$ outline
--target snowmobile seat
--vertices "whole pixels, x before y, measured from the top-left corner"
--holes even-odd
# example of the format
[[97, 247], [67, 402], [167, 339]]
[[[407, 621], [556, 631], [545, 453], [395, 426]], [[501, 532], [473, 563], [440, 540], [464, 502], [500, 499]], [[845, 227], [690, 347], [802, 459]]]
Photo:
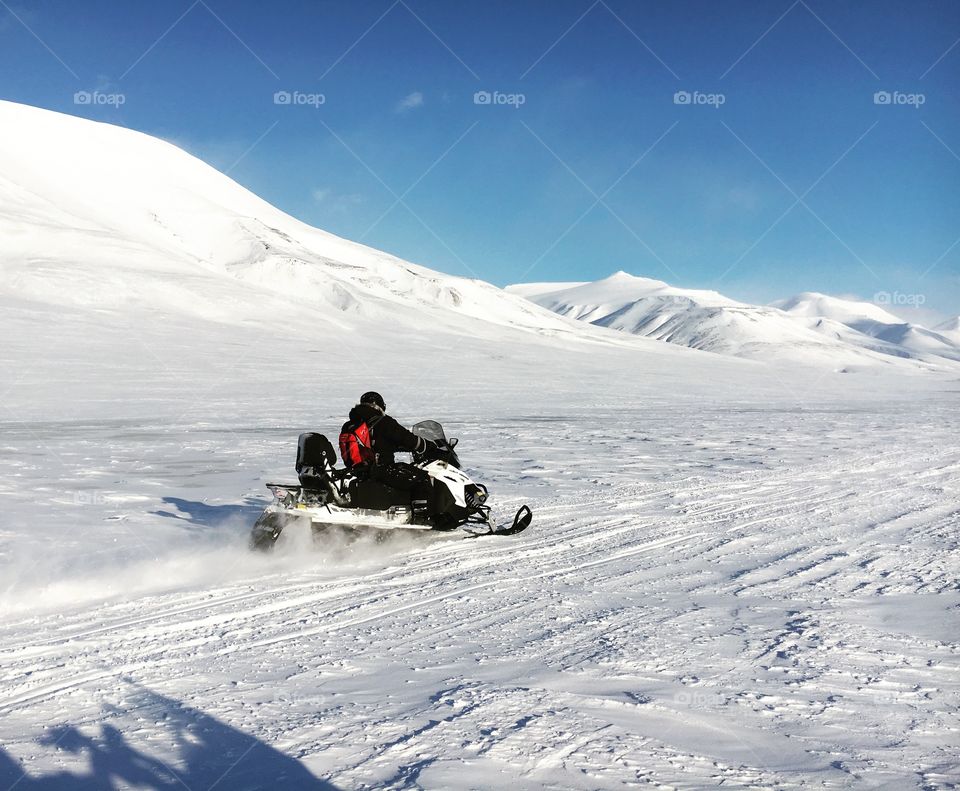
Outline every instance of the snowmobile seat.
[[361, 478], [350, 481], [348, 485], [348, 490], [351, 504], [356, 507], [369, 509], [384, 510], [394, 506], [411, 506], [411, 497], [409, 492], [401, 491], [374, 480]]
[[299, 435], [296, 465], [296, 469], [301, 485], [306, 489], [326, 490], [330, 487], [337, 476], [334, 467], [336, 460], [336, 453], [330, 441], [324, 435], [312, 432], [306, 432]]

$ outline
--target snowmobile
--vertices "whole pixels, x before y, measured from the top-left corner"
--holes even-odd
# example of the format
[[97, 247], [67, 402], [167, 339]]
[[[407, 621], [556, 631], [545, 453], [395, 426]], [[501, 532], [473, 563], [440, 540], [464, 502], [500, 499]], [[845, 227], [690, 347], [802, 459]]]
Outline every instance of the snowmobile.
[[493, 519], [486, 487], [472, 481], [463, 471], [455, 448], [459, 440], [446, 438], [442, 425], [429, 419], [412, 426], [412, 432], [430, 441], [425, 452], [413, 454], [413, 463], [427, 472], [432, 481], [434, 502], [433, 515], [417, 516], [412, 508], [409, 492], [398, 491], [365, 476], [363, 470], [336, 468], [336, 453], [330, 440], [322, 434], [307, 432], [299, 436], [296, 467], [299, 485], [267, 483], [274, 498], [254, 524], [250, 540], [251, 548], [261, 550], [272, 548], [284, 529], [291, 525], [310, 525], [314, 536], [335, 533], [349, 539], [372, 531], [377, 542], [395, 534], [422, 535], [456, 531], [467, 537], [494, 535], [515, 535], [526, 529], [532, 521], [532, 512], [526, 504], [520, 508], [509, 525], [497, 525]]

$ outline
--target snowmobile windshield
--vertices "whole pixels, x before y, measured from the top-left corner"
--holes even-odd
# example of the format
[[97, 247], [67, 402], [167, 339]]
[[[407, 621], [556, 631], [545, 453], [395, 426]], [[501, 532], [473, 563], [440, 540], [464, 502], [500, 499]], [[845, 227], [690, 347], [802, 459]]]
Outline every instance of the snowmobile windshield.
[[437, 421], [427, 420], [416, 424], [412, 427], [411, 432], [423, 438], [446, 446], [447, 442], [442, 426]]

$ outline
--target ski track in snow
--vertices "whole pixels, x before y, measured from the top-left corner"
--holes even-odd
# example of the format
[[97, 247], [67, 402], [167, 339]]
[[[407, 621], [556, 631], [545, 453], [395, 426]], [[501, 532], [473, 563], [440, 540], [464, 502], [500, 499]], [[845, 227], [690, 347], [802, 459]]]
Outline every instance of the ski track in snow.
[[[773, 409], [684, 416], [669, 409], [596, 421], [580, 415], [487, 424], [483, 431], [461, 430], [463, 452], [507, 510], [526, 499], [535, 510], [534, 526], [516, 538], [337, 548], [331, 556], [312, 551], [305, 536], [290, 535], [272, 559], [251, 558], [238, 547], [252, 503], [234, 525], [214, 532], [224, 561], [206, 572], [99, 602], [17, 609], [17, 590], [0, 629], [0, 736], [7, 775], [25, 768], [24, 789], [51, 771], [85, 773], [99, 755], [111, 765], [117, 787], [136, 786], [137, 773], [110, 753], [113, 726], [158, 777], [200, 778], [207, 788], [225, 771], [227, 788], [259, 787], [263, 780], [240, 746], [270, 745], [299, 768], [271, 787], [311, 787], [302, 767], [339, 788], [619, 788], [645, 784], [674, 787], [948, 788], [960, 781], [957, 754], [960, 659], [957, 642], [960, 451], [944, 439], [957, 433], [953, 411], [927, 404], [910, 412], [893, 406], [801, 413]], [[185, 744], [203, 743], [219, 726], [241, 735], [229, 759], [204, 776], [184, 756]], [[266, 461], [290, 432], [251, 431], [238, 447]], [[189, 457], [172, 462], [185, 479], [214, 477], [224, 455]], [[3, 465], [16, 463], [17, 430], [7, 434]], [[141, 568], [177, 569], [161, 552]], [[510, 460], [497, 443], [498, 434], [522, 451]], [[229, 429], [210, 441], [222, 450], [238, 436]], [[138, 428], [117, 426], [114, 439], [122, 446]], [[106, 515], [117, 510], [119, 500], [100, 504]]]

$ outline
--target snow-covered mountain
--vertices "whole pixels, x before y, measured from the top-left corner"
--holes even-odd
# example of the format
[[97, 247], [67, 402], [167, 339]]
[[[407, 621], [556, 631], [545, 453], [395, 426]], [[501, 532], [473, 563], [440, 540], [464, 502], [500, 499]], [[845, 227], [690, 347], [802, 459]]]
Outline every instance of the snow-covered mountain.
[[645, 337], [695, 349], [758, 359], [847, 369], [890, 364], [894, 357], [920, 361], [956, 356], [956, 344], [947, 336], [904, 324], [878, 308], [871, 314], [848, 314], [832, 303], [801, 301], [785, 310], [742, 304], [714, 292], [678, 289], [661, 282], [620, 273], [597, 283], [527, 285], [501, 290], [481, 281], [442, 274], [312, 227], [280, 211], [213, 168], [171, 144], [136, 131], [9, 102], [0, 104], [0, 299], [124, 315], [137, 322], [147, 315], [193, 317], [229, 324], [298, 324], [353, 330], [359, 326], [419, 331], [426, 325], [461, 334], [500, 338], [503, 325], [542, 335], [607, 343], [628, 343], [626, 337], [594, 328], [621, 330], [636, 336], [629, 345], [646, 353], [663, 354]]
[[805, 331], [776, 310], [739, 303], [716, 292], [675, 288], [661, 281], [633, 276], [621, 271], [605, 279], [590, 283], [547, 283], [510, 286], [507, 290], [520, 295], [559, 314], [597, 325], [707, 351], [749, 356], [766, 352], [773, 356], [789, 349], [805, 345], [816, 350], [825, 345], [821, 339]]
[[312, 311], [319, 320], [340, 321], [352, 314], [422, 322], [425, 314], [446, 325], [465, 315], [500, 324], [559, 329], [564, 325], [522, 300], [481, 281], [445, 275], [314, 228], [283, 213], [211, 167], [173, 145], [136, 131], [0, 100], [0, 293], [45, 303], [115, 309], [130, 305], [238, 322], [259, 315], [263, 292], [275, 292]]
[[[835, 297], [813, 292], [806, 292], [773, 304], [815, 331], [827, 334], [836, 333], [836, 324], [841, 324], [855, 331], [858, 335], [842, 334], [848, 342], [858, 344], [867, 348], [869, 343], [859, 338], [859, 334], [885, 342], [894, 348], [889, 352], [919, 358], [940, 356], [947, 359], [960, 361], [960, 344], [957, 337], [952, 338], [949, 334], [907, 322], [879, 306], [872, 303]], [[882, 351], [886, 347], [876, 347]]]
[[957, 316], [933, 327], [936, 332], [946, 337], [956, 344], [960, 346], [960, 316]]
[[524, 297], [563, 316], [638, 335], [698, 349], [749, 358], [847, 366], [893, 364], [899, 360], [926, 365], [941, 363], [943, 358], [960, 361], [960, 349], [946, 337], [904, 322], [878, 306], [833, 298], [818, 294], [805, 294], [775, 306], [759, 306], [738, 302], [714, 291], [677, 288], [657, 280], [630, 275], [622, 271], [600, 281], [583, 283], [537, 283], [508, 286], [507, 291]]
[[871, 321], [881, 323], [903, 323], [901, 319], [878, 305], [862, 301], [841, 298], [815, 292], [803, 292], [791, 298], [777, 301], [771, 304], [797, 317], [824, 318], [850, 325], [860, 322]]

